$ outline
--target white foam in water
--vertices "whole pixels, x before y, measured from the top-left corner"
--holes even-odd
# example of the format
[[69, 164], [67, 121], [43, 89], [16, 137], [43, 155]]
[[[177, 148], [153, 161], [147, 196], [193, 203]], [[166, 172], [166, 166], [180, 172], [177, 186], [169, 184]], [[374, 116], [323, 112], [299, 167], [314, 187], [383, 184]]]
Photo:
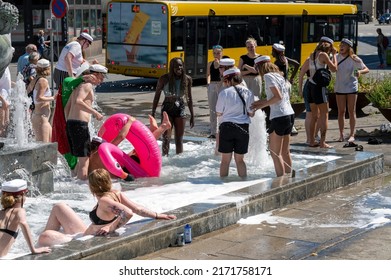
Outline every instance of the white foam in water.
[[[205, 202], [212, 203], [224, 203], [231, 202], [242, 203], [248, 197], [244, 195], [228, 196], [226, 194], [266, 180], [275, 176], [274, 168], [269, 155], [266, 161], [270, 163], [266, 168], [248, 164], [248, 179], [244, 181], [237, 177], [235, 165], [232, 163], [230, 175], [225, 181], [219, 177], [219, 170], [220, 158], [214, 155], [214, 141], [207, 141], [201, 144], [189, 142], [184, 144], [184, 153], [179, 155], [172, 155], [163, 158], [163, 166], [160, 178], [141, 178], [124, 186], [123, 191], [130, 199], [146, 207], [158, 212], [169, 212], [176, 213], [175, 209], [195, 203]], [[65, 202], [79, 214], [87, 225], [89, 221], [88, 214], [97, 202], [89, 191], [87, 183], [68, 178], [64, 182], [65, 175], [59, 175], [63, 178], [55, 178], [55, 192], [37, 197], [29, 197], [24, 206], [27, 212], [28, 220], [34, 239], [42, 232], [53, 205], [59, 202]], [[294, 162], [297, 169], [335, 159], [335, 156], [324, 156], [320, 157], [300, 154], [301, 155], [293, 155]], [[30, 251], [21, 233], [11, 251], [11, 254], [19, 254]], [[125, 141], [120, 146], [126, 151], [130, 151], [131, 145]], [[134, 217], [131, 223], [144, 217]], [[121, 188], [117, 181], [114, 188]], [[60, 169], [63, 162], [59, 160]], [[172, 152], [176, 148], [172, 146]], [[61, 174], [60, 171], [53, 174]]]
[[330, 214], [330, 219], [324, 222], [319, 222], [317, 218], [303, 218], [297, 219], [280, 216], [273, 211], [271, 211], [257, 215], [238, 220], [238, 224], [254, 225], [259, 224], [266, 223], [270, 225], [283, 224], [295, 226], [299, 226], [302, 228], [335, 228], [342, 227], [365, 228], [375, 228], [390, 222], [391, 212], [391, 198], [379, 192], [375, 192], [375, 193], [364, 196], [357, 201], [354, 202], [352, 214], [354, 213], [350, 220], [346, 219], [340, 221], [334, 216]]
[[[207, 202], [214, 204], [232, 202], [239, 204], [244, 203], [247, 198], [245, 194], [233, 196], [227, 193], [247, 187], [275, 177], [274, 168], [272, 161], [265, 148], [265, 144], [258, 146], [255, 140], [249, 150], [249, 153], [256, 153], [261, 155], [261, 161], [247, 162], [248, 177], [245, 181], [238, 178], [234, 160], [231, 164], [229, 177], [223, 180], [219, 176], [220, 157], [214, 156], [215, 141], [206, 141], [202, 143], [184, 142], [184, 153], [174, 156], [175, 146], [171, 146], [171, 153], [169, 157], [163, 157], [163, 166], [160, 178], [141, 178], [126, 184], [123, 188], [124, 193], [132, 200], [154, 211], [177, 213], [175, 209], [195, 203]], [[33, 236], [36, 239], [45, 226], [50, 212], [54, 203], [65, 202], [77, 212], [87, 225], [89, 221], [88, 214], [97, 202], [89, 191], [87, 183], [74, 180], [68, 175], [64, 173], [64, 160], [59, 156], [58, 167], [63, 172], [54, 172], [55, 178], [54, 193], [28, 198], [25, 207]], [[296, 170], [335, 159], [335, 156], [314, 156], [301, 154], [299, 155], [292, 155], [294, 164]], [[11, 254], [19, 254], [29, 252], [27, 245], [21, 233], [11, 251]], [[260, 131], [260, 143], [266, 143], [266, 134], [263, 126], [259, 125], [254, 128]], [[125, 140], [119, 145], [125, 152], [129, 152], [132, 148], [131, 144]], [[143, 218], [141, 217], [133, 217], [130, 223]], [[114, 188], [120, 188], [120, 184], [116, 183]], [[259, 150], [263, 147], [264, 151]]]
[[10, 125], [11, 129], [10, 133], [10, 137], [15, 139], [18, 148], [24, 147], [28, 144], [29, 140], [29, 131], [31, 131], [32, 127], [30, 119], [27, 108], [29, 108], [32, 99], [28, 97], [26, 93], [25, 83], [23, 82], [21, 73], [17, 78], [16, 84], [11, 90], [10, 96], [11, 108], [11, 118], [10, 116], [11, 123]]

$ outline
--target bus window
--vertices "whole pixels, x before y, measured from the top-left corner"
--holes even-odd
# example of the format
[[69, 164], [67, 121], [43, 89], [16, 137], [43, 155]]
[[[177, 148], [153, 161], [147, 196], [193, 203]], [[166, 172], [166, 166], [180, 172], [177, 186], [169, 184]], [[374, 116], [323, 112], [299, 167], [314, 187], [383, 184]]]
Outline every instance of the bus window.
[[227, 28], [226, 47], [243, 47], [247, 39], [248, 19], [248, 17], [238, 16], [231, 16], [233, 17], [228, 17], [227, 24]]
[[341, 40], [341, 16], [308, 16], [304, 18], [306, 28], [303, 31], [303, 42], [308, 43], [314, 42], [318, 42], [322, 36], [326, 36], [334, 40]]
[[351, 40], [354, 38], [356, 38], [355, 33], [356, 35], [356, 24], [357, 26], [356, 18], [354, 17], [348, 17], [348, 16], [344, 18], [344, 23], [343, 38], [346, 38]]
[[267, 16], [265, 19], [265, 24], [266, 28], [265, 29], [265, 33], [266, 45], [271, 45], [275, 43], [278, 43], [284, 39], [283, 34], [283, 27], [284, 29], [283, 22], [283, 17], [279, 16]]
[[226, 43], [225, 45], [226, 39], [226, 18], [225, 16], [223, 17], [210, 17], [209, 20], [209, 44], [208, 48], [210, 49], [215, 45], [220, 45], [224, 47], [222, 48], [226, 47]]
[[183, 51], [184, 49], [184, 43], [183, 30], [184, 18], [182, 17], [174, 17], [172, 18], [171, 35], [171, 51], [175, 52], [176, 51]]
[[265, 31], [264, 27], [265, 25], [264, 20], [265, 18], [260, 16], [256, 16], [254, 17], [249, 17], [248, 33], [248, 37], [252, 37], [253, 38], [257, 41], [257, 45], [260, 46], [266, 45], [264, 37]]

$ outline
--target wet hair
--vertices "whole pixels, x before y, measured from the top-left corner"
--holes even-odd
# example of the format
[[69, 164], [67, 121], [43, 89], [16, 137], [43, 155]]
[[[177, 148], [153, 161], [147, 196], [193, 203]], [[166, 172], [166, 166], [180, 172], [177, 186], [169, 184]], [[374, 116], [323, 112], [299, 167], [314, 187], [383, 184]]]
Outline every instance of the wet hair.
[[111, 191], [112, 185], [110, 174], [108, 171], [102, 168], [101, 168], [93, 170], [88, 176], [90, 190], [93, 195], [97, 197], [101, 197], [106, 193], [110, 191]]
[[175, 92], [175, 80], [176, 75], [174, 69], [178, 62], [179, 61], [181, 62], [183, 66], [183, 70], [181, 75], [180, 78], [181, 81], [180, 90], [184, 92], [187, 99], [188, 95], [188, 91], [189, 81], [188, 77], [185, 73], [185, 69], [183, 60], [178, 57], [176, 57], [170, 60], [168, 77], [169, 89], [170, 92]]
[[283, 75], [279, 69], [279, 67], [273, 63], [269, 61], [262, 63], [257, 65], [257, 69], [259, 74], [262, 76], [266, 74], [271, 72], [275, 72], [281, 74], [283, 77]]
[[23, 195], [16, 195], [16, 196], [11, 193], [9, 193], [3, 192], [2, 195], [1, 200], [1, 204], [4, 210], [5, 209], [11, 208], [18, 202], [19, 202], [22, 196]]

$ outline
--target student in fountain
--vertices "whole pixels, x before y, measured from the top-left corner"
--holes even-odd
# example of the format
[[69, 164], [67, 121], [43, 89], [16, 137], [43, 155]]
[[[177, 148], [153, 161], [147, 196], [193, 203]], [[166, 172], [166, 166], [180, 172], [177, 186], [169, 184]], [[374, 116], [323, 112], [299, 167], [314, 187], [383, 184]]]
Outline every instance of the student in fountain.
[[109, 172], [104, 169], [96, 169], [88, 175], [90, 192], [97, 198], [97, 204], [89, 214], [90, 219], [92, 223], [87, 227], [82, 220], [69, 206], [64, 203], [59, 203], [55, 204], [51, 212], [46, 226], [43, 232], [39, 237], [38, 243], [42, 246], [51, 246], [68, 242], [78, 235], [90, 235], [103, 236], [113, 232], [117, 229], [125, 225], [132, 217], [134, 213], [143, 217], [148, 217], [154, 219], [158, 219], [169, 220], [176, 219], [175, 215], [159, 213], [155, 212], [133, 202], [123, 192], [112, 189], [112, 182]]
[[267, 100], [258, 100], [251, 105], [251, 108], [255, 110], [264, 108], [270, 105], [270, 127], [268, 128], [269, 138], [269, 148], [274, 165], [277, 177], [283, 176], [284, 174], [292, 172], [292, 161], [290, 153], [290, 136], [294, 123], [294, 112], [289, 100], [289, 86], [287, 86], [283, 73], [279, 70], [278, 66], [272, 63], [269, 56], [261, 56], [255, 60], [255, 65], [260, 75], [264, 81]]
[[[185, 73], [184, 63], [181, 58], [177, 57], [170, 60], [169, 73], [162, 75], [158, 80], [152, 107], [152, 112], [151, 114], [154, 118], [162, 91], [164, 94], [164, 100], [161, 108], [161, 112], [167, 112], [171, 123], [175, 131], [175, 136], [176, 154], [179, 154], [183, 152], [183, 139], [186, 121], [185, 104], [185, 98], [190, 114], [190, 128], [194, 128], [194, 117], [192, 95], [191, 89], [192, 87], [192, 78]], [[163, 136], [162, 151], [163, 155], [168, 156], [170, 147], [170, 143], [172, 132], [172, 128], [166, 130]]]
[[3, 209], [0, 212], [0, 257], [6, 256], [15, 242], [16, 239], [19, 233], [19, 228], [21, 228], [25, 239], [30, 249], [33, 254], [46, 253], [50, 252], [52, 250], [47, 247], [36, 248], [33, 243], [33, 238], [27, 221], [26, 212], [23, 207], [28, 191], [26, 181], [19, 179], [10, 181], [4, 182], [3, 181], [1, 189], [1, 204]]
[[[90, 173], [95, 170], [101, 168], [106, 169], [98, 153], [98, 149], [101, 143], [105, 141], [100, 137], [93, 136], [91, 143], [91, 152], [89, 156], [89, 160], [88, 173]], [[149, 116], [150, 127], [149, 127], [155, 138], [155, 139], [159, 139], [167, 129], [171, 128], [171, 124], [168, 116], [166, 112], [163, 112], [163, 119], [162, 124], [158, 127], [156, 120], [151, 116]], [[111, 142], [111, 144], [118, 146], [126, 137], [130, 130], [132, 123], [136, 120], [134, 117], [130, 117], [124, 126], [119, 132], [117, 136]], [[127, 154], [135, 160], [139, 162], [139, 158], [138, 157], [135, 150], [133, 150]], [[111, 174], [112, 178], [116, 178], [115, 176]], [[129, 180], [133, 180], [130, 177]]]
[[240, 70], [236, 68], [233, 68], [228, 70], [224, 71], [223, 76], [224, 84], [226, 88], [219, 93], [216, 108], [216, 114], [220, 117], [219, 136], [219, 143], [218, 150], [221, 154], [220, 175], [222, 177], [228, 176], [230, 163], [232, 159], [232, 154], [233, 154], [237, 169], [238, 175], [243, 178], [247, 176], [247, 169], [244, 160], [244, 155], [248, 152], [249, 136], [249, 127], [250, 119], [254, 114], [254, 113], [250, 106], [254, 101], [254, 94], [248, 89], [240, 85], [242, 81]]
[[94, 64], [89, 67], [90, 74], [92, 74], [98, 79], [91, 82], [86, 82], [81, 84], [75, 88], [70, 97], [64, 110], [66, 120], [66, 132], [72, 155], [78, 157], [78, 162], [76, 168], [77, 179], [87, 180], [88, 170], [88, 166], [90, 143], [90, 137], [88, 125], [93, 114], [97, 120], [103, 120], [103, 115], [93, 108], [92, 104], [94, 100], [94, 91], [93, 87], [102, 83], [107, 73], [107, 68], [98, 64]]

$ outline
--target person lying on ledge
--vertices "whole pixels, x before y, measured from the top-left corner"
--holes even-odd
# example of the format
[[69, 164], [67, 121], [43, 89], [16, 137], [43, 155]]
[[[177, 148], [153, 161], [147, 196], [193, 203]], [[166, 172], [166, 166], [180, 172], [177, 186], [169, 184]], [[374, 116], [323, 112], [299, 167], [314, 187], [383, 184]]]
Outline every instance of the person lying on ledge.
[[89, 214], [91, 223], [88, 227], [72, 208], [66, 204], [61, 202], [54, 205], [51, 212], [44, 230], [40, 235], [38, 239], [39, 246], [51, 246], [66, 243], [72, 240], [75, 236], [86, 235], [104, 236], [123, 226], [132, 218], [134, 213], [143, 217], [149, 217], [155, 219], [171, 220], [176, 219], [176, 215], [158, 213], [144, 207], [132, 201], [120, 191], [113, 189], [109, 172], [104, 169], [95, 169], [88, 176], [90, 192], [97, 198], [97, 204]]
[[[92, 138], [91, 145], [91, 152], [89, 157], [89, 161], [88, 172], [89, 173], [96, 169], [101, 168], [106, 169], [99, 155], [98, 151], [99, 145], [105, 141], [101, 138], [96, 136]], [[155, 138], [155, 139], [159, 139], [167, 129], [171, 128], [171, 124], [168, 116], [166, 112], [163, 112], [163, 122], [159, 127], [154, 117], [149, 116], [150, 127], [149, 127]], [[132, 123], [136, 120], [134, 117], [130, 117], [127, 122], [119, 132], [117, 136], [110, 142], [117, 147], [126, 137], [131, 127]], [[140, 161], [137, 155], [135, 150], [133, 150], [127, 154], [134, 160], [139, 163]], [[135, 180], [129, 176], [126, 180], [129, 181]], [[111, 174], [112, 178], [118, 178], [112, 174]]]

